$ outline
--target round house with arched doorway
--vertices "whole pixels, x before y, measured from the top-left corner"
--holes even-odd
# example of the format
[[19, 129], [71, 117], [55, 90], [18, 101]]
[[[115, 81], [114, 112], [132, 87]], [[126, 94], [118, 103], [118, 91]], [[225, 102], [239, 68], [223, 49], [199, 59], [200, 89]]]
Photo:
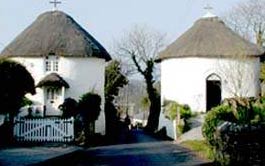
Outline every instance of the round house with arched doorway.
[[260, 70], [260, 56], [263, 52], [254, 44], [244, 39], [227, 27], [221, 19], [215, 16], [211, 15], [197, 20], [191, 28], [170, 45], [160, 54], [159, 59], [161, 63], [161, 100], [171, 100], [176, 101], [181, 104], [188, 104], [194, 112], [204, 112], [220, 104], [223, 99], [239, 96], [244, 97], [257, 97], [260, 92], [259, 74]]

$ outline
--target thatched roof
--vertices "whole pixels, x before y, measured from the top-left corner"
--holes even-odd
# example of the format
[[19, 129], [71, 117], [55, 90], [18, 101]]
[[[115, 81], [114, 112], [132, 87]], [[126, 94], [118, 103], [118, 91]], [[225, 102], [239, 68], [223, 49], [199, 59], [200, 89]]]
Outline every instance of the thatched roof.
[[103, 58], [107, 60], [112, 59], [108, 53], [100, 43], [96, 40], [76, 22], [73, 18], [66, 14], [60, 11], [51, 11], [42, 14], [27, 28], [18, 36], [5, 48], [1, 54], [5, 56], [23, 56], [35, 57], [46, 56], [50, 54], [55, 54], [60, 56], [71, 57], [94, 57]]
[[60, 76], [56, 73], [52, 73], [46, 76], [38, 83], [36, 87], [50, 86], [57, 87], [62, 87], [64, 86], [65, 88], [69, 88], [69, 84]]
[[225, 57], [248, 56], [259, 56], [264, 52], [260, 49], [254, 44], [244, 39], [229, 28], [224, 24], [224, 22], [217, 17], [208, 17], [206, 18], [202, 18], [195, 22], [195, 24], [186, 32], [164, 50], [160, 53], [159, 60], [171, 58], [188, 57]]

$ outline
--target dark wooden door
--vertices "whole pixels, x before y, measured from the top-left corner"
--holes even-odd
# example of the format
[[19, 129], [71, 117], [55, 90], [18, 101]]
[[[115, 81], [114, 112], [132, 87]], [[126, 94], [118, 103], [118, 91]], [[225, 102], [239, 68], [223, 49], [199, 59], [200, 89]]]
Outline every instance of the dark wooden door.
[[207, 111], [211, 110], [211, 108], [218, 106], [221, 102], [221, 82], [216, 80], [207, 80], [207, 90], [206, 88], [207, 94], [207, 98], [206, 96], [207, 100], [206, 103]]

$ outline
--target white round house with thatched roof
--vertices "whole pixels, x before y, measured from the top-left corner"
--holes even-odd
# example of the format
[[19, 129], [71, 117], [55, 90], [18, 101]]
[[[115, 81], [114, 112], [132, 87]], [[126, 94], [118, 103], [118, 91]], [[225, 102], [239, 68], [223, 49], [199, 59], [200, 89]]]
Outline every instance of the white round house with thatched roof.
[[35, 79], [37, 93], [33, 96], [28, 96], [34, 103], [38, 109], [39, 113], [45, 116], [49, 116], [60, 115], [61, 113], [58, 108], [59, 105], [63, 103], [64, 99], [70, 97], [79, 100], [80, 96], [88, 92], [93, 92], [99, 94], [102, 99], [102, 110], [99, 118], [96, 124], [96, 131], [104, 134], [105, 130], [104, 105], [104, 88], [105, 62], [110, 60], [111, 58], [108, 53], [98, 41], [97, 41], [72, 18], [63, 12], [59, 11], [51, 11], [42, 14], [27, 28], [19, 35], [2, 51], [1, 55], [9, 57], [25, 65]]
[[199, 112], [204, 112], [219, 104], [223, 99], [237, 96], [246, 97], [257, 97], [260, 92], [260, 84], [259, 80], [260, 66], [260, 56], [263, 52], [257, 46], [244, 39], [227, 27], [221, 19], [215, 16], [210, 16], [208, 17], [204, 17], [196, 21], [194, 25], [174, 42], [168, 46], [165, 50], [161, 52], [159, 59], [161, 62], [161, 92], [162, 104], [164, 100], [171, 100], [176, 101], [181, 104], [187, 104], [191, 107], [192, 111]]

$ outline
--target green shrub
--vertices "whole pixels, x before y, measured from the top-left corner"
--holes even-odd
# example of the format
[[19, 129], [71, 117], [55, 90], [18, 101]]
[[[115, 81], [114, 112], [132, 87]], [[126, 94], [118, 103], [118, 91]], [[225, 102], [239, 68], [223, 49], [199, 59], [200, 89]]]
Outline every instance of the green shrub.
[[251, 112], [252, 104], [255, 100], [251, 98], [229, 98], [231, 99], [226, 99], [226, 104], [228, 104], [232, 109], [234, 115], [236, 119], [236, 123], [241, 124], [248, 124], [250, 122], [251, 116]]
[[265, 103], [254, 103], [252, 106], [253, 111], [253, 115], [251, 121], [250, 120], [251, 124], [258, 124], [264, 122], [265, 122]]
[[207, 143], [208, 143], [213, 146], [216, 145], [215, 138], [214, 140], [214, 135], [216, 131], [217, 127], [221, 122], [228, 121], [235, 121], [235, 119], [232, 111], [231, 106], [227, 105], [222, 105], [214, 108], [208, 112], [205, 118], [204, 125], [203, 123], [202, 130], [203, 135], [206, 139]]
[[33, 104], [33, 102], [29, 99], [27, 97], [23, 97], [21, 103], [20, 102], [20, 107], [29, 106]]
[[100, 114], [101, 108], [101, 97], [97, 94], [90, 92], [91, 93], [87, 93], [81, 96], [79, 101], [78, 104], [78, 110], [79, 110], [82, 121], [83, 127], [82, 125], [83, 130], [80, 134], [77, 139], [78, 140], [77, 142], [82, 145], [82, 144], [89, 145], [90, 142], [91, 144], [91, 139], [95, 133], [95, 122], [98, 118]]
[[76, 100], [72, 98], [66, 98], [63, 103], [63, 105], [62, 103], [59, 107], [59, 109], [63, 112], [62, 117], [68, 118], [73, 116], [74, 118], [78, 113], [78, 104]]
[[179, 105], [180, 107], [180, 111], [181, 119], [188, 119], [192, 117], [192, 113], [190, 108], [189, 105], [185, 104], [186, 105]]
[[[206, 141], [210, 146], [213, 152], [215, 161], [221, 165], [228, 165], [233, 162], [233, 163], [237, 163], [242, 155], [239, 151], [233, 149], [240, 149], [240, 146], [238, 145], [238, 141], [234, 141], [237, 143], [231, 145], [230, 149], [228, 149], [229, 138], [227, 136], [226, 130], [223, 130], [217, 133], [217, 126], [221, 124], [221, 123], [225, 121], [232, 122], [236, 126], [245, 126], [247, 125], [246, 129], [252, 129], [247, 126], [254, 125], [263, 126], [259, 124], [264, 124], [265, 120], [265, 99], [263, 98], [258, 99], [250, 98], [232, 98], [230, 99], [226, 99], [223, 104], [219, 106], [214, 108], [208, 112], [205, 118], [205, 121], [202, 127], [202, 131], [203, 135], [206, 139]], [[240, 131], [240, 127], [234, 129], [227, 133], [231, 134], [229, 135], [234, 135], [234, 138], [229, 141], [233, 141], [235, 138], [239, 137], [239, 140], [246, 139], [247, 131], [248, 130]], [[238, 136], [238, 131], [242, 132], [242, 136], [244, 137]], [[221, 133], [225, 136], [221, 136], [220, 134]], [[243, 143], [246, 144], [247, 142]]]
[[178, 122], [177, 128], [177, 132], [179, 136], [180, 135], [184, 133], [189, 130], [190, 130], [190, 122], [189, 124], [188, 119], [192, 117], [192, 113], [190, 107], [187, 105], [182, 105], [174, 101], [167, 100], [164, 104], [164, 113], [167, 118], [171, 120], [175, 120], [177, 117], [178, 112], [179, 110], [181, 122]]
[[101, 108], [100, 109], [101, 103], [101, 97], [97, 94], [89, 92], [81, 96], [79, 101], [78, 104], [78, 108], [82, 117], [85, 119], [83, 120], [89, 122], [93, 122], [97, 120], [100, 114]]
[[190, 118], [192, 115], [192, 113], [190, 107], [187, 105], [186, 104], [182, 105], [174, 101], [173, 101], [168, 100], [164, 102], [164, 112], [165, 116], [169, 118], [171, 120], [172, 120], [176, 119], [177, 115], [178, 108], [180, 113], [180, 118], [182, 119], [186, 119], [186, 120]]

